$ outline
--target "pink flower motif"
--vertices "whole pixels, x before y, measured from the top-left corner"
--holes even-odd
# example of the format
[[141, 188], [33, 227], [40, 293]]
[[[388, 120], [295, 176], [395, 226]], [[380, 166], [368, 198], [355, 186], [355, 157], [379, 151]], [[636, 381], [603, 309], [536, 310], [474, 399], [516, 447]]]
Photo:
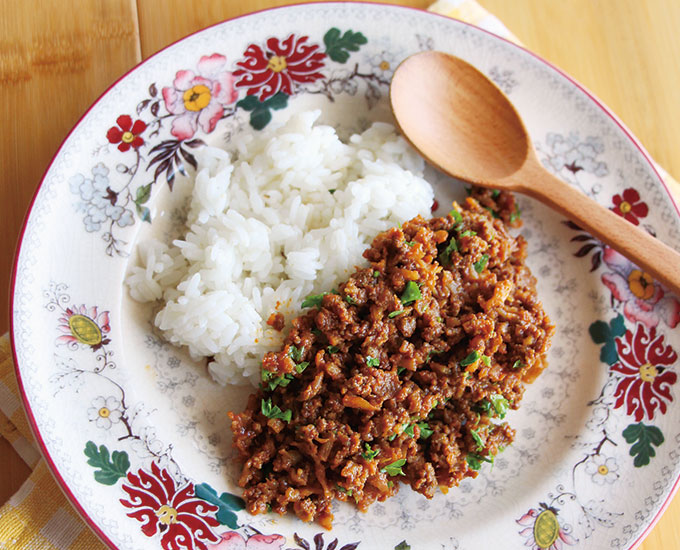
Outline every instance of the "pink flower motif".
[[546, 506], [542, 502], [538, 509], [531, 509], [515, 522], [524, 528], [518, 533], [525, 538], [524, 546], [532, 550], [562, 550], [565, 545], [573, 546], [577, 542], [559, 523], [556, 509]]
[[177, 115], [172, 122], [171, 133], [180, 140], [186, 140], [192, 137], [200, 126], [204, 133], [211, 133], [223, 115], [226, 106], [235, 102], [238, 96], [234, 86], [235, 79], [231, 72], [222, 70], [227, 61], [225, 56], [218, 54], [201, 57], [197, 65], [198, 75], [189, 70], [178, 71], [172, 87], [164, 87], [162, 92], [166, 108], [170, 114]]
[[295, 83], [308, 83], [324, 77], [319, 71], [324, 65], [323, 60], [326, 54], [319, 51], [319, 44], [306, 44], [308, 36], [297, 37], [292, 34], [282, 41], [276, 38], [268, 38], [265, 51], [257, 44], [250, 44], [244, 53], [245, 60], [235, 63], [240, 68], [233, 72], [235, 77], [240, 77], [235, 86], [248, 88], [247, 95], [259, 94], [260, 101], [264, 101], [280, 91], [288, 95], [292, 95]]
[[639, 218], [646, 217], [649, 211], [647, 204], [641, 201], [639, 193], [633, 188], [626, 188], [621, 195], [617, 194], [613, 196], [612, 201], [614, 206], [609, 209], [618, 215], [635, 225], [639, 225]]
[[77, 348], [79, 344], [90, 346], [94, 351], [111, 342], [105, 335], [110, 332], [109, 317], [109, 312], [105, 311], [99, 312], [97, 306], [88, 308], [84, 305], [79, 306], [74, 306], [67, 308], [59, 319], [60, 324], [57, 329], [64, 334], [57, 338], [57, 343], [67, 345], [71, 348]]
[[130, 472], [121, 488], [129, 495], [129, 500], [120, 499], [121, 505], [134, 510], [126, 515], [142, 523], [141, 531], [149, 538], [161, 532], [161, 547], [166, 550], [207, 550], [207, 543], [215, 543], [221, 539], [210, 529], [220, 524], [215, 518], [217, 507], [195, 496], [193, 483], [188, 482], [178, 488], [167, 470], [159, 468], [156, 463], [152, 461], [150, 473], [140, 468], [136, 475]]
[[208, 545], [209, 550], [281, 550], [286, 543], [286, 538], [278, 534], [268, 535], [257, 534], [245, 539], [237, 532], [232, 531], [222, 534], [221, 539], [217, 544]]
[[624, 316], [633, 323], [641, 322], [649, 329], [658, 325], [661, 319], [671, 328], [676, 327], [680, 321], [680, 301], [674, 296], [670, 294], [657, 282], [652, 279], [650, 275], [636, 268], [630, 261], [610, 247], [604, 246], [603, 259], [605, 263], [613, 272], [604, 273], [601, 280], [610, 290], [614, 298], [624, 304]]
[[634, 415], [635, 420], [639, 422], [646, 416], [651, 421], [657, 408], [663, 415], [666, 411], [667, 403], [672, 401], [671, 386], [677, 382], [677, 373], [665, 368], [674, 364], [678, 356], [671, 346], [664, 346], [664, 335], [657, 335], [655, 327], [646, 333], [644, 325], [638, 323], [635, 334], [628, 330], [623, 338], [616, 338], [615, 340], [620, 362], [612, 366], [612, 371], [622, 376], [615, 390], [615, 409], [625, 405], [627, 415]]

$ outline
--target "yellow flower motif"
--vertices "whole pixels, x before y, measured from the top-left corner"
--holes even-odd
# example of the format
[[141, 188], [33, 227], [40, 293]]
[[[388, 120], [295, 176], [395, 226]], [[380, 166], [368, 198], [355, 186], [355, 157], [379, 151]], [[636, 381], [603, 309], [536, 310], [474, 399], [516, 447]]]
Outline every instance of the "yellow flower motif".
[[644, 363], [646, 364], [641, 365], [639, 369], [640, 377], [644, 382], [652, 383], [655, 379], [658, 374], [658, 369], [653, 365], [649, 363]]
[[68, 323], [72, 336], [79, 342], [86, 345], [93, 346], [99, 344], [102, 340], [102, 333], [100, 328], [93, 319], [87, 316], [78, 314], [74, 314], [68, 319]]
[[101, 418], [107, 418], [110, 416], [111, 412], [107, 407], [103, 407], [99, 409], [98, 414]]
[[270, 58], [267, 65], [268, 69], [276, 73], [281, 72], [287, 68], [287, 62], [285, 56], [277, 56], [275, 55]]
[[135, 136], [129, 131], [127, 131], [123, 133], [121, 137], [121, 141], [124, 143], [130, 143], [134, 140]]
[[183, 97], [184, 105], [187, 110], [197, 112], [208, 106], [211, 99], [211, 91], [207, 86], [198, 84], [184, 92]]
[[645, 300], [650, 299], [654, 294], [654, 279], [647, 273], [637, 269], [631, 271], [628, 277], [629, 288], [636, 297]]
[[622, 201], [619, 206], [620, 211], [624, 214], [625, 214], [631, 211], [632, 207], [630, 203], [626, 201]]
[[604, 464], [603, 464], [599, 466], [597, 471], [598, 471], [599, 474], [605, 476], [609, 473], [609, 468]]
[[159, 522], [165, 525], [173, 524], [177, 522], [177, 516], [178, 514], [176, 510], [168, 505], [163, 505], [154, 513], [158, 518]]

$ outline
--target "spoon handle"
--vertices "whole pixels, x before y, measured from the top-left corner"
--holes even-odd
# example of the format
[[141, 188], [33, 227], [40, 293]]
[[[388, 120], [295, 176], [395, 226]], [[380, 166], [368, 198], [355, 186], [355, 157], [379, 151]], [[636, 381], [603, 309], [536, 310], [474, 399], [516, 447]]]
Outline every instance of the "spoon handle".
[[680, 254], [639, 227], [634, 225], [596, 202], [572, 186], [567, 184], [553, 175], [536, 160], [527, 162], [522, 170], [515, 175], [517, 189], [550, 206], [601, 241], [615, 249], [663, 285], [675, 295], [680, 297]]

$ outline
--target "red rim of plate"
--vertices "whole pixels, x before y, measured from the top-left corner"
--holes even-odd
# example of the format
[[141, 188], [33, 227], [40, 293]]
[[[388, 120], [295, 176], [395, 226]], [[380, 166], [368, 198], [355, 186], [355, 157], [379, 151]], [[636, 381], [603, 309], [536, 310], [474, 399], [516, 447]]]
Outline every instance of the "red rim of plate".
[[[21, 397], [30, 427], [41, 452], [60, 488], [72, 505], [98, 537], [111, 548], [117, 548], [81, 505], [70, 489], [52, 458], [41, 435], [26, 394], [18, 364], [14, 334], [14, 303], [18, 261], [28, 220], [32, 212], [36, 199], [48, 173], [67, 141], [83, 120], [109, 92], [113, 87], [150, 60], [176, 44], [204, 31], [231, 21], [261, 13], [305, 5], [298, 3], [277, 7], [267, 8], [228, 19], [200, 29], [171, 43], [131, 68], [109, 86], [82, 115], [61, 143], [45, 171], [29, 205], [18, 239], [14, 258], [10, 291], [10, 334], [15, 373]], [[452, 20], [473, 28], [502, 41], [528, 54], [563, 77], [580, 90], [612, 120], [639, 151], [665, 190], [680, 217], [680, 209], [662, 176], [658, 172], [650, 156], [638, 140], [619, 118], [601, 101], [585, 87], [550, 62], [528, 49], [492, 32], [467, 22], [455, 18], [409, 6], [399, 6], [367, 1], [351, 3], [379, 6], [389, 9], [402, 9], [424, 13], [447, 20]], [[634, 550], [651, 531], [667, 508], [680, 485], [680, 474], [667, 497], [655, 516], [635, 541], [626, 550]], [[310, 4], [351, 4], [348, 2], [325, 2], [321, 1]]]

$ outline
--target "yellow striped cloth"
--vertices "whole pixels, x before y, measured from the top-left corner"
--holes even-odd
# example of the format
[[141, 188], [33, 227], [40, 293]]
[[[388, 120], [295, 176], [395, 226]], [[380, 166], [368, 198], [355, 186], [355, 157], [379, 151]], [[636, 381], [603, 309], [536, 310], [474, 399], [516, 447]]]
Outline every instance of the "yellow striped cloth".
[[[12, 498], [0, 508], [0, 550], [97, 550], [105, 547], [81, 519], [71, 506], [60, 490], [35, 446], [21, 403], [14, 371], [9, 339], [6, 335], [0, 339], [0, 435], [9, 441], [17, 452], [33, 470], [29, 478]], [[439, 0], [430, 6], [431, 11], [469, 22], [518, 43], [520, 42], [501, 22], [473, 0]], [[660, 170], [675, 192], [680, 188], [666, 173]]]

